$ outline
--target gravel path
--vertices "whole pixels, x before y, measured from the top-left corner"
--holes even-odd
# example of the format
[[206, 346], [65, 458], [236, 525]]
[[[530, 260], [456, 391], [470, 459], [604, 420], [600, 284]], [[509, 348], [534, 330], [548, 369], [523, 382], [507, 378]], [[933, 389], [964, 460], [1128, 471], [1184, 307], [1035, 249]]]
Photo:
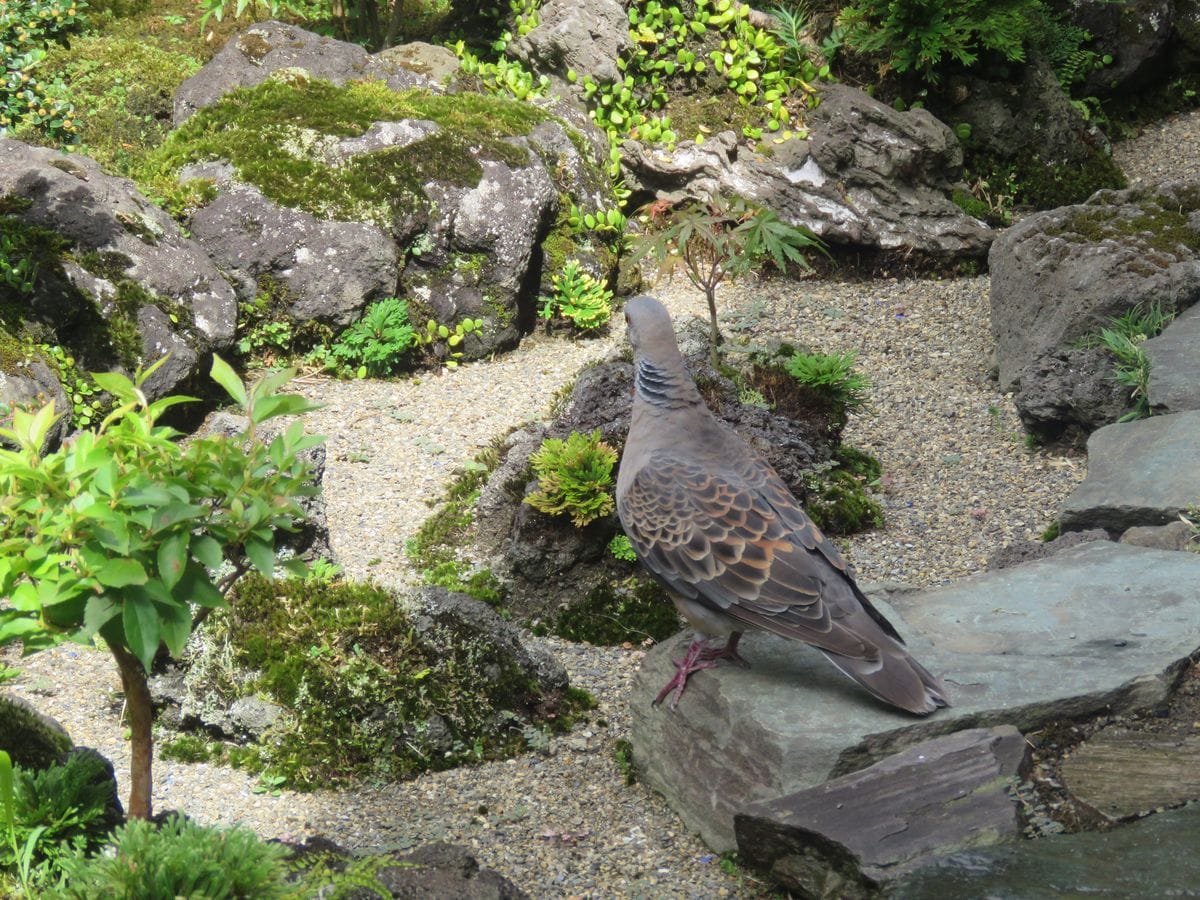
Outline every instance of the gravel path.
[[[881, 280], [854, 285], [820, 281], [746, 283], [726, 289], [721, 299], [730, 337], [776, 335], [823, 351], [853, 349], [872, 380], [870, 409], [852, 420], [845, 439], [877, 455], [884, 465], [885, 528], [849, 539], [847, 549], [863, 579], [932, 585], [980, 570], [991, 552], [1012, 541], [1038, 537], [1085, 472], [1084, 458], [1027, 448], [1011, 403], [990, 378], [987, 279]], [[498, 869], [535, 897], [758, 897], [767, 891], [745, 875], [728, 874], [657, 796], [642, 785], [626, 786], [613, 758], [613, 743], [628, 733], [627, 687], [640, 662], [640, 651], [541, 639], [560, 656], [574, 683], [592, 692], [601, 703], [590, 723], [552, 741], [545, 752], [421, 777], [408, 783], [336, 792], [255, 794], [255, 780], [242, 772], [203, 764], [155, 763], [155, 808], [181, 808], [201, 821], [250, 826], [264, 836], [296, 839], [318, 832], [355, 847], [411, 846], [438, 839], [466, 844], [483, 865]], [[304, 391], [326, 405], [310, 418], [310, 429], [328, 436], [326, 491], [333, 545], [349, 575], [397, 585], [407, 578], [402, 542], [416, 530], [449, 474], [497, 435], [545, 412], [555, 393], [582, 366], [624, 340], [619, 319], [609, 337], [579, 342], [535, 337], [502, 359], [404, 383], [306, 381]], [[107, 654], [70, 646], [20, 661], [24, 674], [12, 689], [64, 723], [78, 743], [94, 746], [112, 759], [123, 782], [129, 754], [122, 736], [117, 678]], [[1200, 156], [1200, 112], [1163, 122], [1115, 153], [1132, 180], [1155, 181], [1200, 172], [1200, 159], [1185, 159], [1184, 151]], [[676, 315], [704, 315], [703, 299], [680, 280], [657, 291]]]

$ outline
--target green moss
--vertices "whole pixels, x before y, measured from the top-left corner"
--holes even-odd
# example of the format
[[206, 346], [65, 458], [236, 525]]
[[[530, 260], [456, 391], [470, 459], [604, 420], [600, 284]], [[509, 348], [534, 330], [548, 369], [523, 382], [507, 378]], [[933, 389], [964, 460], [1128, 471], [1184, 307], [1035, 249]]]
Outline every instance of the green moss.
[[1061, 521], [1055, 521], [1049, 526], [1048, 526], [1040, 537], [1043, 542], [1049, 542], [1054, 540], [1060, 536], [1061, 532]]
[[690, 140], [704, 134], [713, 135], [726, 130], [733, 130], [740, 137], [744, 128], [748, 126], [761, 126], [762, 112], [750, 105], [743, 105], [725, 96], [716, 96], [702, 93], [690, 95], [672, 95], [666, 109], [671, 119], [672, 130], [683, 140]]
[[[214, 159], [228, 160], [243, 179], [259, 187], [273, 201], [323, 217], [372, 221], [385, 229], [429, 208], [423, 185], [433, 179], [467, 186], [476, 184], [482, 175], [480, 160], [495, 159], [516, 167], [529, 164], [528, 151], [507, 139], [528, 133], [546, 115], [527, 104], [474, 94], [441, 95], [418, 91], [396, 93], [377, 82], [361, 82], [339, 87], [323, 81], [296, 79], [289, 83], [272, 79], [252, 88], [238, 89], [193, 116], [151, 156], [142, 176], [150, 189], [165, 190], [185, 164]], [[331, 165], [327, 155], [340, 139], [362, 136], [374, 121], [433, 120], [440, 130], [409, 145], [354, 155]]]
[[223, 749], [221, 744], [193, 734], [182, 734], [174, 738], [163, 742], [158, 746], [158, 754], [161, 759], [190, 763], [218, 762], [223, 759]]
[[1049, 209], [1082, 202], [1098, 190], [1124, 188], [1127, 183], [1123, 173], [1110, 156], [1096, 153], [1083, 163], [1047, 164], [1034, 154], [1018, 159], [1016, 165], [1017, 176], [1016, 183], [1018, 201], [1040, 209]]
[[1189, 224], [1189, 215], [1200, 208], [1200, 197], [1184, 195], [1164, 197], [1148, 192], [1137, 199], [1138, 211], [1132, 215], [1125, 215], [1125, 209], [1110, 203], [1089, 204], [1074, 211], [1060, 235], [1064, 239], [1097, 243], [1112, 239], [1136, 239], [1148, 249], [1175, 259], [1181, 247], [1193, 253], [1200, 253], [1200, 230]]
[[296, 787], [318, 786], [363, 776], [393, 779], [480, 759], [497, 758], [522, 749], [544, 721], [553, 726], [558, 718], [579, 708], [572, 697], [547, 698], [517, 664], [488, 642], [437, 623], [418, 633], [394, 594], [372, 585], [346, 583], [314, 584], [298, 580], [274, 582], [252, 575], [239, 584], [229, 627], [234, 658], [239, 665], [260, 672], [256, 681], [245, 689], [262, 692], [288, 711], [256, 746], [229, 755], [234, 762], [283, 775]]
[[673, 604], [663, 589], [655, 582], [634, 576], [612, 585], [602, 585], [593, 590], [584, 600], [565, 609], [556, 617], [551, 627], [552, 633], [567, 639], [600, 645], [630, 642], [639, 643], [648, 638], [660, 641], [679, 631], [680, 621]]
[[882, 507], [866, 493], [867, 483], [879, 477], [882, 471], [880, 463], [865, 452], [843, 445], [838, 447], [833, 460], [834, 466], [820, 472], [813, 478], [806, 508], [815, 523], [827, 533], [841, 535], [882, 526], [884, 521]]

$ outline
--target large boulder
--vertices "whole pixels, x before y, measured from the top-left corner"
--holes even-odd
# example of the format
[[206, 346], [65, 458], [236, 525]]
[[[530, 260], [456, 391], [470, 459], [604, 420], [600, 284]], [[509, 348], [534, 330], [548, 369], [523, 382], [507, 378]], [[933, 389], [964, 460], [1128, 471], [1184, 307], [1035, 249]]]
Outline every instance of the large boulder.
[[699, 145], [684, 140], [672, 152], [627, 141], [624, 147], [626, 179], [631, 187], [667, 199], [733, 194], [766, 204], [792, 225], [805, 227], [830, 244], [891, 251], [914, 251], [935, 256], [983, 256], [993, 233], [982, 223], [966, 214], [948, 198], [954, 183], [961, 177], [962, 153], [959, 141], [948, 127], [923, 110], [898, 111], [849, 86], [831, 83], [820, 88], [821, 105], [806, 115], [807, 140], [791, 139], [773, 147], [769, 155], [748, 150], [729, 131]]
[[1146, 83], [1161, 78], [1163, 57], [1175, 30], [1178, 3], [1173, 0], [1131, 0], [1115, 4], [1106, 0], [1078, 0], [1067, 7], [1067, 18], [1070, 23], [1084, 28], [1093, 37], [1088, 46], [1097, 53], [1110, 58], [1111, 62], [1088, 75], [1079, 88], [1084, 95], [1102, 96], [1133, 90]]
[[[131, 181], [106, 174], [93, 160], [0, 138], [0, 197], [9, 220], [4, 229], [37, 250], [37, 275], [31, 291], [21, 299], [25, 312], [4, 326], [15, 339], [66, 347], [83, 370], [135, 369], [170, 353], [169, 360], [144, 383], [148, 397], [156, 398], [175, 391], [196, 373], [209, 353], [231, 345], [237, 320], [234, 290], [195, 242], [186, 237], [170, 216], [144, 198]], [[35, 382], [46, 381], [30, 370]]]
[[538, 72], [556, 75], [565, 78], [568, 71], [574, 71], [579, 79], [589, 76], [598, 82], [614, 82], [623, 77], [616, 63], [619, 56], [631, 46], [629, 22], [624, 6], [619, 0], [548, 0], [539, 8], [539, 25], [509, 44], [506, 52]]
[[[1039, 419], [1048, 429], [1074, 423], [1097, 427], [1093, 413], [1111, 405], [1101, 391], [1083, 404], [1066, 398], [1056, 407], [1034, 383], [1043, 379], [1060, 379], [1064, 364], [1070, 369], [1073, 351], [1120, 315], [1158, 303], [1165, 312], [1180, 312], [1200, 300], [1200, 191], [1195, 184], [1175, 183], [1162, 186], [1098, 192], [1085, 203], [1034, 214], [997, 237], [989, 255], [991, 278], [991, 319], [1001, 390], [1018, 390], [1032, 399], [1021, 415], [1031, 421], [1040, 408], [1057, 417], [1059, 407], [1072, 415], [1084, 409], [1086, 418]], [[1068, 384], [1096, 381], [1091, 375]]]
[[[452, 329], [464, 319], [483, 320], [454, 351], [475, 359], [512, 347], [535, 323], [537, 300], [545, 278], [542, 244], [564, 220], [564, 202], [592, 211], [605, 201], [604, 156], [593, 126], [526, 103], [464, 91], [448, 94], [406, 71], [364, 55], [360, 49], [272, 22], [236, 39], [184, 86], [180, 103], [188, 122], [171, 137], [173, 170], [182, 180], [205, 179], [214, 195], [194, 212], [191, 222], [196, 237], [235, 278], [243, 302], [265, 291], [278, 311], [298, 325], [314, 322], [337, 329], [354, 320], [370, 302], [395, 294], [408, 301], [410, 320], [422, 328], [430, 318]], [[581, 245], [563, 224], [559, 264]], [[418, 89], [395, 94], [388, 89], [415, 85]]]

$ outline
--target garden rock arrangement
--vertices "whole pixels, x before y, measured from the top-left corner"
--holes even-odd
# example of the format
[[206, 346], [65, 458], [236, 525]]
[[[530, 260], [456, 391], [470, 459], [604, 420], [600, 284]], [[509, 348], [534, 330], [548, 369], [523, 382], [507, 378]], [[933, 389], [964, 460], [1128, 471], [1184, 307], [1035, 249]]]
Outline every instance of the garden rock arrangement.
[[[28, 298], [28, 311], [21, 322], [0, 321], [0, 328], [16, 337], [68, 348], [83, 369], [104, 370], [117, 366], [133, 368], [138, 358], [155, 359], [169, 352], [169, 360], [146, 381], [145, 392], [153, 399], [177, 391], [193, 377], [206, 354], [227, 349], [233, 342], [237, 316], [235, 293], [214, 264], [163, 210], [147, 201], [129, 180], [108, 175], [88, 157], [61, 153], [0, 138], [0, 213], [10, 217], [5, 233], [26, 238], [37, 251], [39, 282], [44, 287]], [[44, 384], [45, 368], [33, 366], [17, 374]], [[0, 352], [0, 372], [14, 371], [9, 352]]]
[[[1165, 314], [1180, 314], [1200, 300], [1200, 185], [1179, 182], [1161, 186], [1099, 192], [1086, 202], [1029, 216], [997, 238], [989, 254], [992, 288], [992, 323], [1001, 387], [1016, 392], [1014, 400], [1025, 424], [1037, 433], [1054, 437], [1073, 424], [1090, 431], [1115, 419], [1123, 410], [1128, 392], [1111, 378], [1111, 357], [1096, 345], [1101, 328], [1110, 327], [1113, 318], [1135, 311], [1147, 313], [1156, 305]], [[1171, 388], [1172, 396], [1189, 393], [1185, 384]], [[1163, 365], [1155, 377], [1161, 379], [1172, 367]], [[1183, 352], [1175, 365], [1189, 365]]]

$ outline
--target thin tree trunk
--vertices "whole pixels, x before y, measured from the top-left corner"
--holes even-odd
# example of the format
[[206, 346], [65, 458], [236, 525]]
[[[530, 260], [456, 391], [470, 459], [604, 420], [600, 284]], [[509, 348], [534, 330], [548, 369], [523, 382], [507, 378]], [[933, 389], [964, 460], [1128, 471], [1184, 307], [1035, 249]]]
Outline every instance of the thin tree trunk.
[[719, 331], [716, 307], [715, 288], [708, 288], [705, 292], [710, 314], [710, 360], [714, 370], [719, 370], [719, 364], [718, 347], [721, 340], [721, 336]]
[[127, 812], [131, 818], [149, 819], [152, 813], [152, 771], [153, 749], [152, 725], [153, 715], [152, 703], [146, 675], [140, 661], [128, 650], [120, 645], [110, 644], [110, 650], [116, 661], [120, 674], [130, 722], [131, 735], [130, 790]]

